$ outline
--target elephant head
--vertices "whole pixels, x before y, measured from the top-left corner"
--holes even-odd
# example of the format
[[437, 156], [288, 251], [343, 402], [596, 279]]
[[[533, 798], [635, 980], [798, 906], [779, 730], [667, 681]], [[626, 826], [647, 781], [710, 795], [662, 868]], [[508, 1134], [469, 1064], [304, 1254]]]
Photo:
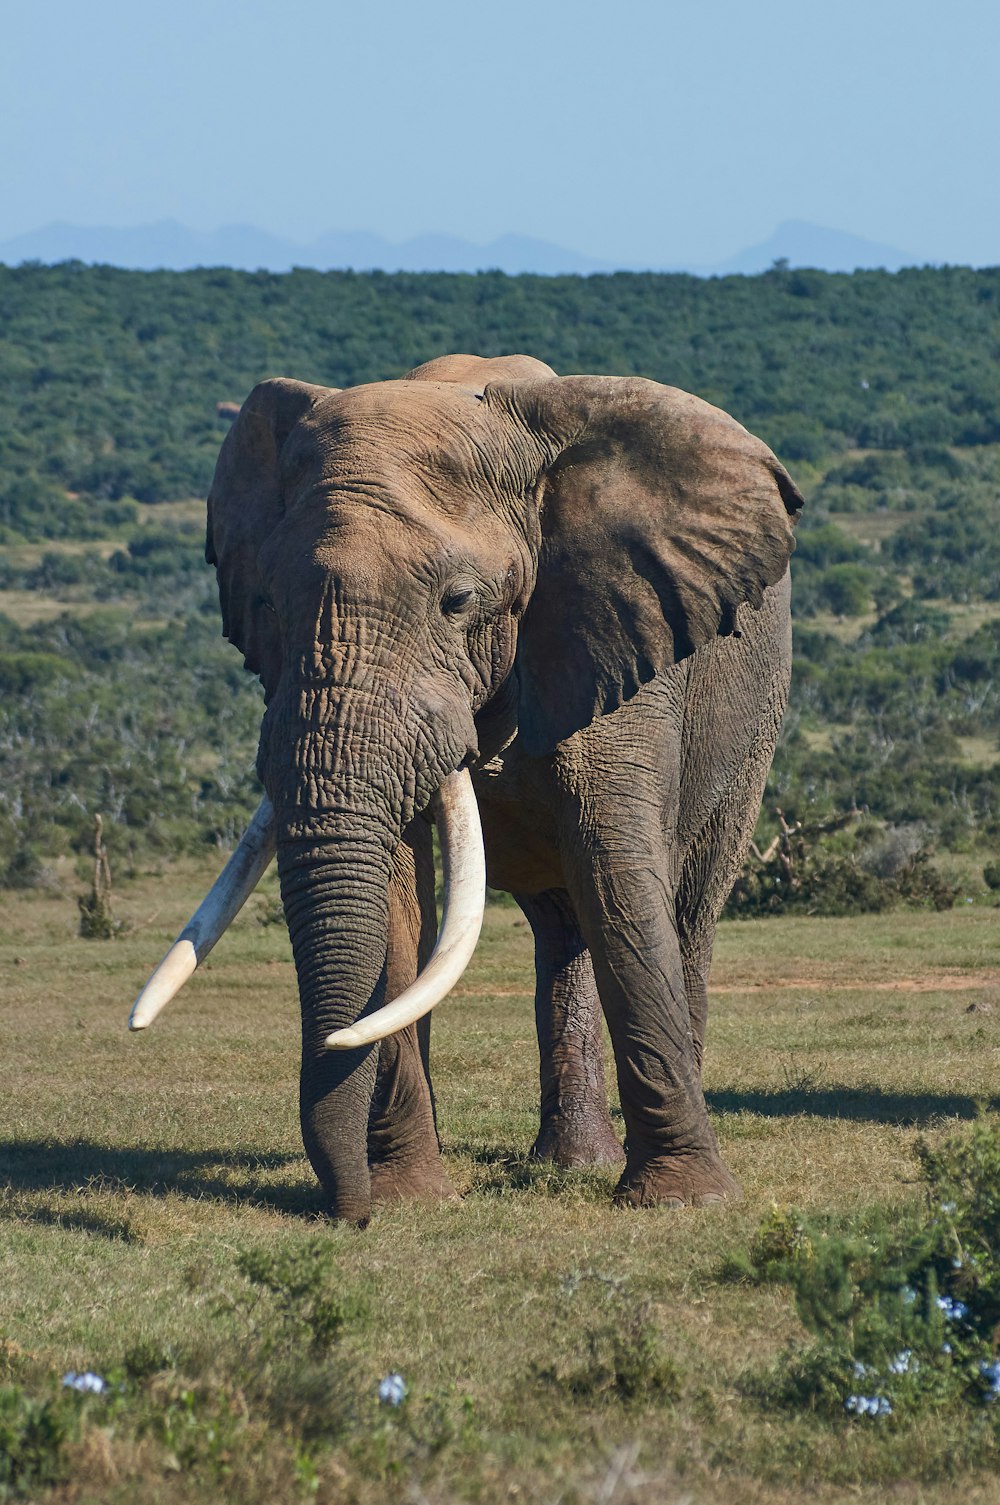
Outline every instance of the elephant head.
[[478, 927], [475, 901], [432, 963], [444, 974], [398, 1011], [383, 1014], [388, 894], [393, 853], [410, 821], [443, 799], [453, 866], [472, 870], [471, 888], [482, 888], [470, 784], [452, 812], [455, 773], [492, 754], [516, 732], [525, 755], [541, 758], [596, 717], [610, 714], [645, 683], [713, 637], [731, 632], [741, 603], [756, 605], [786, 570], [800, 496], [773, 454], [731, 418], [693, 396], [644, 379], [561, 377], [526, 356], [487, 361], [458, 355], [427, 364], [404, 379], [337, 391], [288, 380], [268, 380], [253, 390], [223, 444], [209, 500], [207, 557], [217, 568], [224, 632], [263, 681], [266, 701], [257, 768], [274, 813], [265, 805], [221, 890], [215, 891], [138, 1003], [133, 1023], [145, 1025], [216, 938], [251, 889], [276, 842], [282, 897], [295, 956], [303, 1017], [302, 1126], [307, 1151], [335, 1213], [362, 1221], [368, 1213], [366, 1130], [375, 1076], [373, 1041], [431, 1006], [463, 965]]

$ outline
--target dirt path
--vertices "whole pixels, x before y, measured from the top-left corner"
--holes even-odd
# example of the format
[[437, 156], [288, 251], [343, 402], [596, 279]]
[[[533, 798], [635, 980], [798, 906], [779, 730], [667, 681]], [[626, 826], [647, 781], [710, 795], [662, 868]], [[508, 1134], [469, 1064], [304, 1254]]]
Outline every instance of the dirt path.
[[[830, 990], [839, 991], [921, 993], [970, 991], [978, 989], [1000, 987], [1000, 969], [987, 969], [976, 971], [930, 973], [920, 977], [906, 977], [875, 981], [852, 979], [795, 977], [743, 984], [710, 984], [710, 993], [714, 995], [770, 993], [780, 991]], [[533, 998], [533, 991], [520, 989], [477, 988], [455, 988], [455, 997]]]
[[710, 985], [710, 993], [717, 994], [756, 993], [789, 990], [829, 989], [839, 991], [904, 992], [914, 993], [957, 992], [1000, 986], [1000, 971], [993, 969], [979, 971], [934, 973], [915, 978], [911, 977], [876, 981], [842, 980], [835, 978], [785, 978], [765, 983], [731, 984]]

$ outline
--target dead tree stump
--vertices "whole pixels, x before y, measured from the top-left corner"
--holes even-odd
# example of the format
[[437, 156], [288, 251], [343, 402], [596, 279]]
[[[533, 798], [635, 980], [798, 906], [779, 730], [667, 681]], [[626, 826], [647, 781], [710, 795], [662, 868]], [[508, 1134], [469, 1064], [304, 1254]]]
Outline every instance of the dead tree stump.
[[121, 922], [114, 919], [112, 903], [112, 879], [107, 851], [103, 839], [103, 822], [101, 814], [96, 814], [94, 825], [94, 861], [91, 892], [78, 898], [78, 904], [80, 912], [79, 935], [87, 939], [111, 939], [118, 935], [121, 929]]

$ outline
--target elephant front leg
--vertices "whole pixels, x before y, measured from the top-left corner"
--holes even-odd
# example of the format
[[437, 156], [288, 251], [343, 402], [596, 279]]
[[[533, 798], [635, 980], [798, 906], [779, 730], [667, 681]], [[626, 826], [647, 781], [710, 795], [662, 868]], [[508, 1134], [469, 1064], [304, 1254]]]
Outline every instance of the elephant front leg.
[[623, 1150], [609, 1118], [604, 1071], [601, 1007], [590, 958], [567, 893], [556, 888], [537, 895], [514, 895], [531, 926], [534, 935], [536, 978], [535, 1009], [540, 1061], [540, 1128], [531, 1153], [565, 1168], [620, 1163]]
[[438, 1199], [456, 1196], [442, 1162], [436, 1133], [432, 1100], [416, 1030], [414, 1025], [380, 1042], [377, 1077], [368, 1134], [368, 1152], [373, 1202], [388, 1202], [410, 1197]]
[[674, 915], [673, 894], [656, 857], [592, 851], [575, 865], [572, 881], [574, 904], [593, 959], [596, 979], [612, 1038], [626, 1135], [626, 1167], [615, 1193], [618, 1200], [633, 1205], [705, 1205], [740, 1196], [740, 1187], [721, 1159], [707, 1112], [700, 1080], [700, 1052], [692, 1031]]
[[[430, 1017], [380, 1042], [377, 1075], [369, 1122], [368, 1151], [373, 1201], [387, 1202], [409, 1197], [441, 1199], [456, 1196], [441, 1159], [429, 1069]], [[411, 983], [430, 955], [436, 931], [433, 860], [430, 827], [422, 820], [414, 821], [396, 853], [390, 887], [386, 998], [396, 997]]]

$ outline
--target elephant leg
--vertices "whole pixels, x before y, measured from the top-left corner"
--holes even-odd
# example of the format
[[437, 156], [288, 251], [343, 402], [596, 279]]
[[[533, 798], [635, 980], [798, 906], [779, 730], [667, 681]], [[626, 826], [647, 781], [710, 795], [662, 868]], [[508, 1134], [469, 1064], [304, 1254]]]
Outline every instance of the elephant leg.
[[757, 736], [740, 763], [720, 781], [725, 790], [698, 833], [688, 842], [681, 865], [676, 904], [677, 924], [693, 1040], [700, 1073], [703, 1058], [708, 1006], [708, 983], [718, 922], [746, 856], [755, 827], [777, 735], [776, 719], [763, 719]]
[[589, 956], [567, 893], [556, 888], [536, 895], [514, 895], [531, 926], [534, 938], [536, 977], [535, 1011], [540, 1060], [540, 1129], [531, 1153], [537, 1158], [550, 1160], [565, 1168], [621, 1162], [622, 1148], [609, 1117], [603, 1062], [604, 1047], [600, 1001]]
[[682, 948], [682, 960], [685, 991], [688, 1007], [694, 1054], [700, 1080], [703, 1066], [708, 1007], [708, 978], [711, 962], [711, 942], [706, 948]]
[[570, 874], [571, 893], [594, 963], [594, 970], [614, 1049], [622, 1109], [626, 1126], [626, 1167], [615, 1193], [618, 1200], [634, 1205], [704, 1205], [740, 1195], [740, 1187], [722, 1161], [709, 1120], [700, 1081], [700, 1060], [689, 1010], [672, 893], [662, 862], [650, 853], [630, 856], [607, 849], [591, 852], [585, 860], [574, 863]]
[[677, 903], [677, 921], [693, 1044], [700, 1078], [703, 1062], [708, 1009], [708, 983], [718, 920], [735, 880], [755, 823], [744, 818], [746, 841], [742, 840], [741, 825], [723, 806], [700, 840], [695, 852], [687, 857], [682, 867]]
[[[441, 1198], [456, 1195], [441, 1161], [429, 1069], [430, 1016], [381, 1041], [368, 1136], [368, 1151], [373, 1201], [390, 1201], [408, 1197]], [[386, 997], [393, 998], [411, 983], [430, 955], [435, 935], [434, 874], [430, 827], [418, 819], [407, 831], [395, 857], [390, 889]]]

